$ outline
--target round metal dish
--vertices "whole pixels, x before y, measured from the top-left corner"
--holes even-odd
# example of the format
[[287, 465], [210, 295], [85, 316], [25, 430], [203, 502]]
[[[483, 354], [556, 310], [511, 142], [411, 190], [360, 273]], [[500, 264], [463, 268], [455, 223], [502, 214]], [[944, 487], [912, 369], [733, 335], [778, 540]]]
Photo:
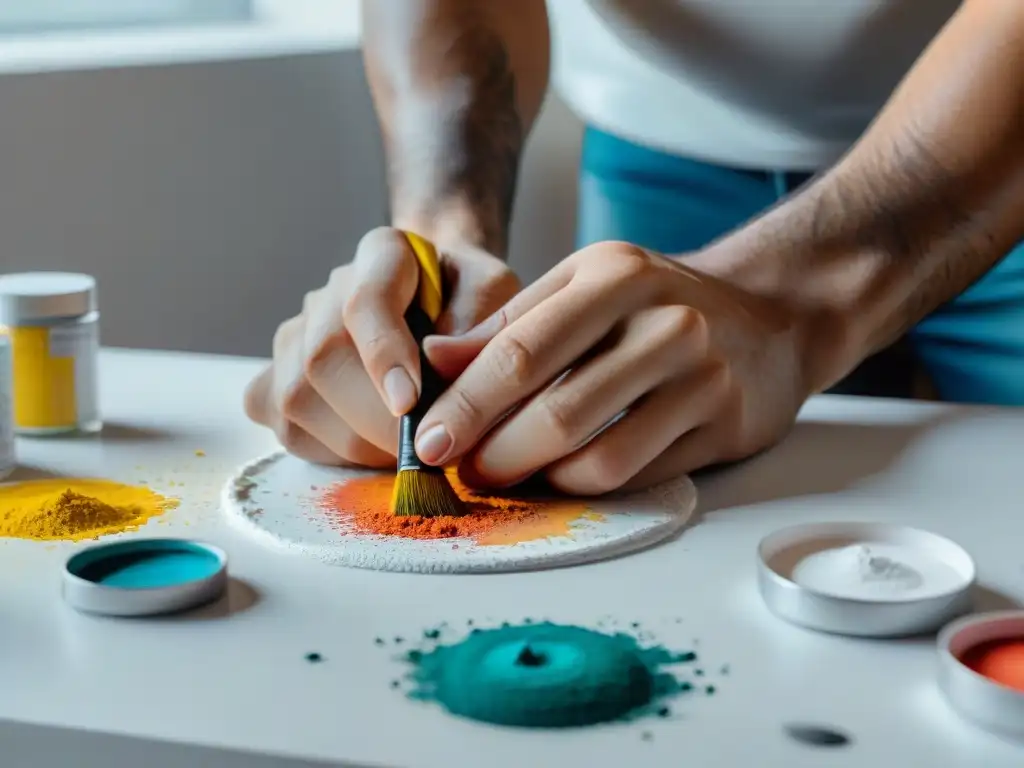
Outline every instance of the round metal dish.
[[[939, 535], [913, 528], [875, 523], [839, 522], [797, 525], [775, 532], [762, 540], [758, 548], [758, 579], [761, 595], [771, 611], [789, 622], [820, 631], [852, 636], [873, 637], [893, 637], [914, 635], [938, 630], [942, 625], [970, 610], [971, 592], [976, 572], [973, 560], [959, 545]], [[948, 566], [951, 574], [948, 586], [938, 591], [914, 592], [880, 599], [870, 595], [841, 595], [799, 584], [793, 573], [804, 560], [814, 555], [856, 545], [888, 545], [900, 547]]]

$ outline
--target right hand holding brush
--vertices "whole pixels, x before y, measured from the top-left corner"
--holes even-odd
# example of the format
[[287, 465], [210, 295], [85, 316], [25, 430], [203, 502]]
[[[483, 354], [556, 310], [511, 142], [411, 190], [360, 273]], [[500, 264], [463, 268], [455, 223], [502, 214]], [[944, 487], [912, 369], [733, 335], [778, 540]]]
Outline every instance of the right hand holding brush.
[[[286, 450], [299, 457], [320, 464], [382, 468], [394, 466], [397, 449], [397, 419], [416, 404], [420, 385], [419, 353], [403, 315], [416, 294], [420, 267], [402, 231], [383, 226], [368, 233], [359, 244], [354, 261], [333, 270], [326, 285], [306, 295], [302, 312], [280, 325], [273, 342], [273, 362], [252, 381], [245, 394], [245, 410], [250, 419], [273, 430]], [[457, 333], [467, 330], [505, 304], [519, 290], [519, 282], [506, 264], [490, 254], [471, 248], [442, 249], [441, 263], [452, 296], [436, 327], [440, 333]]]

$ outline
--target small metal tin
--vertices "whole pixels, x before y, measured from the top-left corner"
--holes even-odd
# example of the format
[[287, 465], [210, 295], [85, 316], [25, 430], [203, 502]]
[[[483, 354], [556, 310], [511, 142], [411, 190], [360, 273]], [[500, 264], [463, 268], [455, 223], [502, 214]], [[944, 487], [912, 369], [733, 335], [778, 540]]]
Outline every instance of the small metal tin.
[[122, 617], [159, 615], [191, 609], [218, 599], [226, 590], [228, 581], [226, 552], [211, 545], [180, 539], [132, 539], [91, 547], [70, 557], [65, 566], [63, 576], [63, 595], [66, 602], [82, 612]]
[[[810, 629], [849, 636], [870, 637], [900, 637], [936, 631], [947, 622], [969, 611], [976, 568], [971, 556], [957, 544], [939, 535], [909, 527], [867, 522], [833, 522], [796, 525], [774, 532], [761, 541], [758, 548], [758, 581], [761, 594], [770, 611], [785, 620]], [[873, 554], [899, 552], [899, 558]]]
[[939, 685], [953, 709], [965, 719], [986, 730], [1024, 743], [1024, 693], [998, 683], [972, 670], [961, 660], [968, 651], [986, 642], [998, 640], [1024, 639], [1024, 610], [1014, 610], [985, 613], [965, 617], [952, 623], [941, 631], [938, 638], [939, 664]]

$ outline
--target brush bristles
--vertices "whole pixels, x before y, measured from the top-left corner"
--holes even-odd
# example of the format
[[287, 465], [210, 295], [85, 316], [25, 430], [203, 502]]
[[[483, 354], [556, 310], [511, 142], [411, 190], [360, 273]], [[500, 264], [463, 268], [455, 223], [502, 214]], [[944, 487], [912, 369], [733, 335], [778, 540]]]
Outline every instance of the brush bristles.
[[391, 512], [397, 516], [414, 516], [429, 517], [458, 516], [465, 515], [468, 511], [463, 502], [455, 492], [444, 472], [414, 470], [410, 469], [399, 472], [396, 478], [391, 503]]

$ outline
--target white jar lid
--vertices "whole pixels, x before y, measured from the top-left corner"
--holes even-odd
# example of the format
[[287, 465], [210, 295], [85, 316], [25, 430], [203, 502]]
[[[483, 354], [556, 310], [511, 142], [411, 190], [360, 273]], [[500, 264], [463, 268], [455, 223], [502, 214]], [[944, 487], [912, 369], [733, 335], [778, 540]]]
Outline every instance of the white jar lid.
[[58, 318], [70, 318], [85, 315], [97, 309], [96, 282], [93, 277], [83, 274], [60, 272], [30, 272], [0, 275], [0, 324], [17, 325], [34, 321]]

